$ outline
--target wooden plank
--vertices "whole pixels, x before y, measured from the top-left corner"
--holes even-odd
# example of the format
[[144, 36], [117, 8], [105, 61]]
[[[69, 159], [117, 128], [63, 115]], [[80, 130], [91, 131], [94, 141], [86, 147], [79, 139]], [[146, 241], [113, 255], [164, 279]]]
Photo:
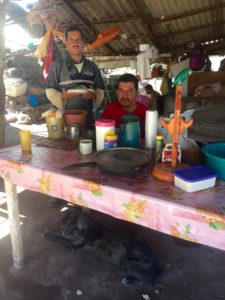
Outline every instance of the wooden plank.
[[7, 205], [9, 218], [10, 227], [11, 239], [12, 247], [13, 263], [14, 267], [18, 269], [24, 267], [24, 260], [23, 247], [21, 231], [20, 225], [19, 210], [18, 201], [18, 197], [16, 187], [16, 185], [9, 182], [10, 181], [4, 180], [5, 184], [5, 188], [7, 201]]

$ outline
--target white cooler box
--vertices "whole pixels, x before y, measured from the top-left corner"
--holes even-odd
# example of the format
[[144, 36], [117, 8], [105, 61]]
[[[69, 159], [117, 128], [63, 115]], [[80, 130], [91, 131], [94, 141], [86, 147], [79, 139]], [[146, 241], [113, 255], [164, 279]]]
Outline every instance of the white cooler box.
[[27, 82], [20, 78], [7, 78], [4, 82], [6, 91], [6, 95], [9, 96], [13, 97], [17, 97], [25, 94], [27, 89]]

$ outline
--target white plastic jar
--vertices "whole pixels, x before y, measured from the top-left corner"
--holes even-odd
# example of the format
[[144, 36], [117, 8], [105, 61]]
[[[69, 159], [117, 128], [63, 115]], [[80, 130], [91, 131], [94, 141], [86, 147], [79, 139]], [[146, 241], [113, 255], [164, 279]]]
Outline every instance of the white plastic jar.
[[115, 133], [115, 120], [111, 119], [99, 119], [95, 121], [96, 135], [96, 150], [98, 151], [104, 149], [104, 144], [105, 136], [108, 132], [112, 132]]

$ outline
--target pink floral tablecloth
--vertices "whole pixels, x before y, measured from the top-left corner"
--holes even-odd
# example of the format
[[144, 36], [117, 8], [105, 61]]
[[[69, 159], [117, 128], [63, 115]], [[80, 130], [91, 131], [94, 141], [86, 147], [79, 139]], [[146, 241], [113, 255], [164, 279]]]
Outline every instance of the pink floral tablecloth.
[[225, 250], [225, 186], [224, 181], [217, 181], [216, 187], [193, 193], [187, 193], [176, 187], [172, 184], [160, 181], [152, 177], [151, 172], [147, 171], [134, 178], [120, 177], [112, 176], [102, 172], [97, 167], [93, 168], [87, 167], [76, 169], [66, 175], [60, 168], [73, 164], [92, 160], [92, 156], [82, 156], [75, 150], [70, 151], [39, 146], [32, 144], [32, 156], [22, 156], [20, 146], [16, 146], [5, 148], [0, 150], [0, 176], [15, 184], [26, 188], [30, 190], [57, 197], [78, 205], [84, 206], [110, 215], [117, 218], [136, 223], [155, 230], [187, 240]]

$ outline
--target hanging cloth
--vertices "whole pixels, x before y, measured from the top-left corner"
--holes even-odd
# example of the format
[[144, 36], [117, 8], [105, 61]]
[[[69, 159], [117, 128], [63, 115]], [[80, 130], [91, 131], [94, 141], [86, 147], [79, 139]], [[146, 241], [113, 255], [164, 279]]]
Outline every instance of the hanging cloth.
[[51, 37], [54, 36], [62, 40], [63, 40], [64, 36], [64, 33], [60, 31], [52, 29], [48, 30], [42, 39], [42, 40], [35, 53], [35, 56], [39, 59], [41, 59], [45, 57], [48, 53], [48, 46], [50, 42]]
[[43, 73], [44, 80], [46, 83], [48, 75], [49, 71], [50, 68], [53, 61], [53, 36], [51, 32], [49, 39], [49, 42], [47, 50], [47, 54], [44, 58]]
[[168, 95], [170, 91], [169, 90], [169, 76], [168, 76], [170, 68], [170, 63], [168, 63], [165, 71], [164, 72], [162, 82], [160, 88], [160, 90], [163, 96], [166, 95]]

